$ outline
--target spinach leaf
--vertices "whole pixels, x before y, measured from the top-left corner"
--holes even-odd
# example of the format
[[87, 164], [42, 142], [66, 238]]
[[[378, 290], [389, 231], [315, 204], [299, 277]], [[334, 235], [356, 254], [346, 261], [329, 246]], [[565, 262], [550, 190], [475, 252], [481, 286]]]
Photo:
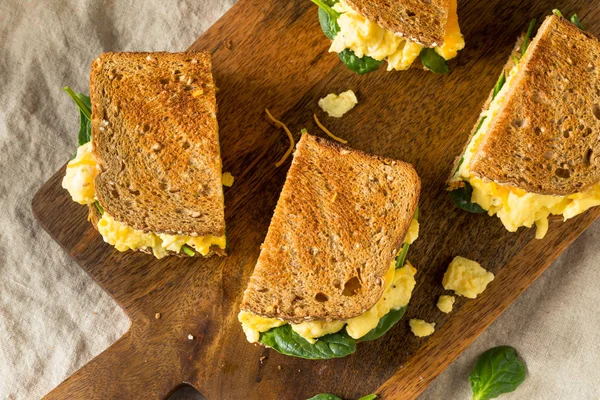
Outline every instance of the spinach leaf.
[[514, 348], [507, 346], [500, 346], [488, 350], [481, 355], [469, 377], [469, 379], [473, 393], [473, 400], [486, 400], [495, 398], [502, 394], [514, 391], [524, 380], [526, 376], [526, 369], [524, 364], [519, 358]]
[[332, 394], [326, 393], [323, 393], [316, 395], [306, 400], [342, 400], [341, 398]]
[[[506, 75], [504, 69], [496, 84], [493, 90], [492, 96], [492, 100], [495, 99], [495, 98], [500, 91], [504, 85], [506, 81]], [[482, 124], [485, 117], [484, 116], [481, 120], [477, 130], [478, 131]]]
[[196, 253], [195, 252], [191, 247], [185, 244], [181, 246], [181, 251], [185, 254], [191, 257], [195, 256]]
[[345, 330], [335, 333], [326, 335], [318, 339], [315, 344], [311, 344], [302, 337], [292, 330], [291, 325], [287, 324], [261, 333], [259, 341], [266, 346], [270, 347], [282, 354], [286, 355], [315, 360], [320, 359], [328, 359], [344, 357], [355, 352], [356, 348], [356, 340], [350, 337]]
[[341, 52], [338, 55], [341, 61], [351, 70], [359, 74], [363, 74], [377, 70], [383, 63], [383, 61], [376, 60], [373, 58], [368, 56], [364, 56], [361, 58], [357, 57], [353, 51], [349, 49], [346, 49]]
[[80, 146], [87, 143], [91, 140], [91, 102], [89, 97], [81, 93], [75, 94], [69, 86], [63, 88], [76, 104], [80, 111], [80, 127], [78, 137], [78, 145]]
[[537, 22], [535, 18], [530, 22], [528, 29], [524, 38], [523, 43], [521, 47], [522, 49], [521, 54], [521, 58], [524, 55], [528, 47], [536, 22]]
[[396, 269], [403, 267], [407, 256], [408, 250], [410, 245], [409, 244], [405, 242], [402, 247], [402, 251], [400, 253], [396, 258]]
[[362, 397], [359, 399], [357, 400], [373, 400], [377, 398], [378, 396], [375, 394], [369, 394], [369, 395]]
[[563, 15], [560, 10], [556, 9], [553, 9], [552, 12], [554, 15], [560, 16], [558, 17], [563, 17]]
[[98, 201], [95, 201], [94, 204], [96, 208], [100, 214], [101, 215], [105, 214], [104, 213], [104, 209], [103, 208]]
[[432, 48], [423, 48], [420, 53], [420, 58], [423, 65], [431, 71], [438, 74], [445, 74], [449, 72], [449, 67], [447, 61]]
[[341, 15], [331, 8], [338, 1], [311, 0], [319, 6], [318, 13], [318, 17], [321, 28], [323, 32], [329, 39], [334, 40], [335, 36], [336, 36], [340, 29], [337, 23], [337, 18]]
[[473, 203], [471, 200], [473, 189], [469, 182], [464, 182], [465, 186], [451, 191], [450, 190], [449, 194], [455, 205], [464, 210], [469, 212], [476, 213], [480, 213], [487, 212], [483, 208], [476, 203]]
[[359, 342], [375, 340], [382, 336], [398, 322], [403, 316], [405, 312], [407, 307], [404, 306], [397, 310], [391, 310], [385, 315], [380, 319], [378, 325], [369, 332], [358, 340]]
[[578, 17], [576, 14], [574, 14], [570, 17], [570, 21], [580, 29], [583, 30], [585, 30]]

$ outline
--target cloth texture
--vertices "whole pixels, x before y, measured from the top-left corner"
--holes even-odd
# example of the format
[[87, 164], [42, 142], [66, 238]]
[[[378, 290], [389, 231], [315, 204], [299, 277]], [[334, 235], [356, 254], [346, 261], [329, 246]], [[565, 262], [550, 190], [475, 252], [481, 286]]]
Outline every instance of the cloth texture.
[[[82, 0], [42, 1], [3, 0], [0, 5], [0, 168], [3, 174], [0, 183], [0, 283], [0, 399], [38, 399], [113, 342], [128, 329], [129, 321], [122, 311], [41, 228], [32, 215], [30, 205], [34, 193], [60, 166], [74, 154], [79, 117], [75, 106], [61, 88], [70, 84], [76, 91], [87, 92], [90, 62], [103, 51], [179, 51], [185, 49], [233, 4], [235, 0], [145, 0]], [[523, 385], [505, 399], [600, 399], [600, 333], [599, 292], [600, 224], [596, 223], [427, 389], [421, 399], [470, 399], [468, 375], [479, 354], [491, 347], [502, 344], [514, 346], [528, 365], [528, 377]], [[180, 398], [194, 398], [186, 388]]]

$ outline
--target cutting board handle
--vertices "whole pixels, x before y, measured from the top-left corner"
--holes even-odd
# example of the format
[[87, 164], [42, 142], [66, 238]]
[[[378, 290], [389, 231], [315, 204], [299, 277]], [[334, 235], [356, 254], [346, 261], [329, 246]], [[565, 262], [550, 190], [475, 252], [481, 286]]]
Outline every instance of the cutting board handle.
[[[147, 346], [141, 342], [137, 334], [132, 334], [133, 329], [131, 329], [112, 345], [81, 368], [43, 398], [47, 400], [80, 399], [84, 400], [129, 399], [166, 399], [181, 382], [173, 371], [165, 371], [161, 366], [160, 360], [150, 360], [145, 357]], [[153, 362], [157, 365], [153, 368], [148, 368], [148, 363]]]

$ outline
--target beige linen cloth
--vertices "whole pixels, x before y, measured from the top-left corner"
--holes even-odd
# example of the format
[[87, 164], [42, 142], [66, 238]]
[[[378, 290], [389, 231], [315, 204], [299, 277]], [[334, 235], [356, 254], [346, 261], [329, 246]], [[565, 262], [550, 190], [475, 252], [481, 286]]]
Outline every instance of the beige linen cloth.
[[[75, 152], [79, 114], [71, 101], [60, 89], [67, 84], [82, 92], [87, 92], [89, 64], [102, 51], [164, 50], [175, 51], [184, 49], [230, 7], [234, 0], [118, 1], [80, 0], [45, 1], [2, 0], [0, 6], [0, 202], [0, 399], [38, 399], [114, 341], [128, 329], [129, 321], [114, 303], [59, 247], [37, 224], [30, 211], [31, 199], [38, 188]], [[600, 226], [597, 222], [485, 333], [430, 386], [422, 399], [470, 399], [470, 391], [467, 376], [479, 353], [493, 346], [507, 344], [517, 348], [528, 365], [528, 378], [520, 389], [505, 399], [600, 399], [600, 311], [600, 267]], [[178, 398], [196, 398], [184, 393]]]

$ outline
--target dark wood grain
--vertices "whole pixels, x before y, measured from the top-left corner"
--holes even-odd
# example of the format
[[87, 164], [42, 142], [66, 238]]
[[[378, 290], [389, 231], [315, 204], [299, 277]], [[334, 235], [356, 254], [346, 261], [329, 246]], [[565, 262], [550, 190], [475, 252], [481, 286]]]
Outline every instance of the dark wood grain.
[[[182, 382], [191, 384], [209, 399], [302, 399], [321, 392], [332, 392], [349, 399], [376, 391], [385, 398], [409, 399], [414, 398], [544, 271], [550, 263], [600, 215], [599, 207], [566, 223], [552, 220], [548, 237], [538, 242], [530, 229], [508, 234], [496, 218], [465, 213], [454, 208], [443, 186], [454, 157], [459, 153], [516, 38], [532, 17], [541, 17], [557, 7], [566, 12], [577, 11], [587, 29], [597, 35], [600, 30], [600, 9], [590, 1], [459, 1], [459, 16], [468, 47], [451, 64], [452, 73], [444, 77], [418, 70], [396, 73], [378, 72], [359, 77], [344, 68], [334, 54], [327, 53], [329, 42], [320, 32], [315, 9], [308, 0], [280, 1], [241, 0], [190, 48], [211, 51], [218, 88], [219, 120], [224, 169], [236, 176], [235, 186], [225, 191], [226, 215], [230, 254], [227, 258], [195, 259], [170, 258], [159, 260], [141, 253], [120, 253], [108, 246], [86, 220], [86, 209], [72, 202], [61, 186], [62, 168], [37, 192], [32, 209], [46, 231], [117, 301], [131, 319], [131, 328], [123, 337], [47, 395], [48, 399], [166, 398]], [[263, 117], [265, 106], [297, 133], [303, 127], [318, 135], [312, 116], [316, 112], [330, 129], [358, 149], [412, 162], [423, 180], [420, 239], [411, 247], [409, 258], [418, 269], [417, 286], [405, 318], [381, 340], [359, 344], [356, 354], [340, 360], [310, 361], [285, 357], [267, 349], [248, 344], [236, 319], [241, 293], [254, 266], [290, 161], [277, 170], [273, 165], [286, 149], [286, 137]], [[442, 290], [441, 279], [449, 261], [457, 254], [480, 261], [497, 278], [477, 300], [458, 299], [454, 313], [444, 316], [434, 305]], [[352, 89], [358, 94], [359, 105], [342, 119], [325, 118], [318, 108], [317, 100], [328, 93]], [[436, 322], [436, 334], [421, 340], [410, 334], [406, 321], [413, 316]]]

